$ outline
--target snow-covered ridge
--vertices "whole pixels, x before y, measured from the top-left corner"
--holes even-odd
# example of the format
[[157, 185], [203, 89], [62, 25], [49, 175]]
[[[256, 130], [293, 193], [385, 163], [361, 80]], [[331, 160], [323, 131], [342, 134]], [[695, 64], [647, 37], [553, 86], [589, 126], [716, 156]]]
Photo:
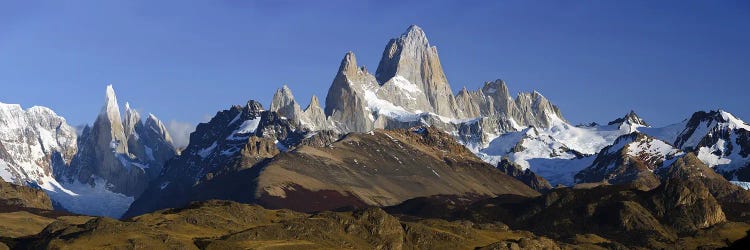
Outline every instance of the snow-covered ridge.
[[750, 131], [750, 125], [749, 125], [745, 122], [744, 121], [739, 119], [732, 114], [723, 110], [719, 110], [719, 112], [724, 121], [726, 121], [726, 122], [719, 125], [724, 126], [725, 126], [731, 129], [743, 129], [747, 131]]
[[0, 103], [0, 161], [0, 175], [5, 181], [18, 184], [35, 183], [42, 187], [48, 187], [52, 179], [52, 163], [48, 160], [54, 154], [59, 153], [62, 157], [63, 163], [70, 162], [76, 152], [77, 135], [74, 129], [66, 123], [65, 119], [59, 116], [49, 108], [36, 106], [23, 110], [20, 105]]
[[[664, 157], [670, 158], [675, 156], [685, 154], [666, 142], [656, 139], [651, 139], [649, 138], [644, 140], [636, 141], [629, 146], [628, 149], [627, 154], [631, 156], [650, 155], [658, 155]], [[663, 157], [662, 161], [666, 159]]]

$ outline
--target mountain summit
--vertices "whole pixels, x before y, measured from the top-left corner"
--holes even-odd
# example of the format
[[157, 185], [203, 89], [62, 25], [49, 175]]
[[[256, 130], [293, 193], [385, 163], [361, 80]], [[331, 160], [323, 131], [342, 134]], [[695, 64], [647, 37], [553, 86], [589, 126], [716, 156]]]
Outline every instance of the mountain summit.
[[[399, 38], [391, 39], [386, 46], [376, 72], [376, 79], [383, 85], [394, 85], [393, 90], [400, 90], [396, 94], [405, 91], [414, 93], [409, 98], [398, 98], [393, 101], [395, 105], [434, 113], [447, 117], [457, 117], [455, 102], [451, 88], [447, 80], [440, 62], [436, 47], [430, 45], [424, 31], [416, 25], [411, 25]], [[422, 94], [413, 92], [421, 92]]]

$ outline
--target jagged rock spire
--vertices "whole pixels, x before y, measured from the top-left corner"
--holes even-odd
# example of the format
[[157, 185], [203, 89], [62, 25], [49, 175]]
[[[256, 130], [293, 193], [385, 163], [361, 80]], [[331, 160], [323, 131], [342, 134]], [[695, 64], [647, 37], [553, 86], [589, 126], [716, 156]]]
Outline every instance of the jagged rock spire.
[[139, 113], [135, 110], [131, 108], [128, 102], [126, 102], [125, 105], [125, 113], [123, 118], [124, 134], [125, 136], [129, 141], [131, 136], [134, 136], [136, 130], [136, 126], [141, 122], [141, 117]]
[[354, 52], [350, 51], [348, 51], [343, 58], [339, 68], [339, 74], [345, 74], [352, 75], [358, 73], [360, 70], [357, 65], [357, 61]]
[[337, 128], [342, 131], [351, 132], [365, 132], [373, 129], [373, 119], [372, 115], [368, 109], [365, 97], [365, 89], [377, 88], [377, 80], [370, 74], [357, 67], [356, 57], [353, 52], [349, 51], [345, 55], [342, 60], [338, 71], [327, 93], [325, 107], [325, 116], [331, 117]]
[[300, 107], [295, 100], [291, 90], [286, 86], [288, 85], [284, 85], [280, 88], [274, 94], [270, 108], [270, 111], [278, 112], [279, 114], [295, 121], [299, 121], [302, 111]]
[[319, 102], [317, 96], [313, 95], [310, 103], [304, 111], [304, 115], [303, 120], [306, 126], [313, 130], [329, 129], [328, 124], [326, 116], [323, 109], [320, 107]]
[[155, 132], [158, 137], [157, 138], [163, 139], [166, 143], [173, 147], [172, 145], [173, 143], [171, 136], [168, 131], [165, 125], [153, 114], [149, 113], [149, 114], [144, 125], [146, 129]]
[[306, 111], [312, 108], [321, 108], [320, 106], [318, 97], [316, 95], [312, 95], [310, 104], [308, 106], [305, 110]]
[[127, 146], [127, 140], [124, 132], [124, 128], [121, 119], [120, 111], [115, 92], [112, 85], [108, 85], [106, 88], [105, 102], [96, 121], [93, 126], [99, 130], [97, 141], [100, 146], [104, 148], [112, 148], [115, 152], [127, 154], [128, 151]]
[[[423, 30], [416, 25], [412, 25], [398, 38], [390, 40], [384, 51], [376, 72], [376, 78], [381, 85], [399, 77], [404, 79], [399, 79], [400, 85], [415, 84], [420, 93], [416, 96], [409, 96], [415, 101], [403, 102], [396, 101], [395, 104], [410, 108], [434, 112], [445, 117], [457, 117], [456, 103], [452, 91], [444, 73], [438, 56], [436, 47], [430, 45]], [[417, 103], [412, 106], [408, 103]], [[429, 107], [419, 107], [427, 105]]]

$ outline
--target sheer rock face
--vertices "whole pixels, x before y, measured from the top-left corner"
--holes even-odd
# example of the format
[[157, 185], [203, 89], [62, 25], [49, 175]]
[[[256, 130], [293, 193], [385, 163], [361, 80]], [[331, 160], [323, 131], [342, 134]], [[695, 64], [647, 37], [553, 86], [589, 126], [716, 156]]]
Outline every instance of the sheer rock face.
[[315, 131], [319, 130], [330, 129], [330, 127], [324, 111], [320, 106], [317, 96], [313, 95], [310, 103], [304, 111], [305, 124], [310, 127], [311, 130]]
[[548, 127], [551, 125], [553, 117], [555, 117], [562, 120], [562, 116], [558, 108], [552, 104], [543, 95], [535, 91], [531, 93], [520, 93], [515, 100], [515, 103], [520, 113], [516, 114], [513, 114], [513, 118], [520, 123], [525, 125], [539, 127]]
[[17, 185], [6, 182], [0, 177], [0, 208], [15, 207], [35, 208], [48, 210], [52, 210], [52, 203], [50, 199], [44, 191], [30, 187]]
[[337, 129], [343, 132], [364, 132], [374, 129], [374, 118], [369, 107], [365, 99], [365, 90], [374, 88], [378, 85], [375, 77], [370, 74], [365, 70], [357, 67], [357, 62], [353, 52], [348, 52], [342, 60], [339, 70], [328, 92], [326, 99], [325, 114], [330, 117]]
[[53, 172], [57, 169], [65, 169], [77, 152], [76, 146], [78, 138], [74, 128], [68, 125], [64, 119], [48, 108], [36, 106], [23, 110], [20, 105], [0, 103], [0, 178], [8, 182], [23, 185], [30, 183], [34, 183], [40, 186], [52, 188]]
[[106, 88], [105, 104], [92, 127], [84, 128], [78, 146], [79, 152], [72, 161], [70, 169], [61, 173], [58, 178], [68, 181], [76, 181], [93, 185], [97, 179], [105, 179], [109, 190], [129, 196], [138, 196], [146, 187], [149, 181], [158, 176], [165, 162], [176, 154], [171, 138], [162, 122], [153, 115], [149, 115], [144, 124], [139, 113], [126, 104], [124, 117], [120, 117], [120, 110], [114, 90], [111, 85]]
[[474, 92], [468, 91], [465, 87], [457, 94], [456, 98], [457, 107], [461, 110], [464, 117], [470, 117], [493, 116], [496, 114], [494, 103], [494, 99], [490, 96], [485, 95], [481, 89]]
[[300, 107], [295, 100], [291, 90], [285, 84], [283, 87], [277, 90], [273, 97], [272, 102], [270, 107], [270, 111], [273, 111], [294, 121], [294, 122], [298, 122], [301, 120], [303, 112]]
[[503, 158], [498, 164], [497, 168], [508, 175], [517, 179], [529, 186], [533, 189], [539, 192], [543, 193], [548, 191], [552, 189], [552, 187], [548, 181], [542, 177], [537, 175], [529, 169], [523, 169], [518, 165], [506, 158]]
[[396, 90], [393, 94], [400, 93], [410, 98], [396, 98], [392, 101], [395, 105], [404, 107], [408, 109], [432, 112], [445, 117], [457, 117], [453, 93], [444, 73], [438, 56], [436, 47], [430, 45], [423, 30], [416, 25], [412, 25], [398, 38], [390, 40], [384, 51], [376, 73], [376, 78], [385, 88], [387, 93]]

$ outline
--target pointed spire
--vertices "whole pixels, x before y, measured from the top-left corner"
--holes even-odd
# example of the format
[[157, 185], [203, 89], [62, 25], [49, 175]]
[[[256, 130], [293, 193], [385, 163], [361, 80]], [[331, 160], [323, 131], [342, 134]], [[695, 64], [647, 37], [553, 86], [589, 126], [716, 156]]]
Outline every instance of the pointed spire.
[[129, 138], [130, 136], [135, 134], [137, 124], [141, 123], [141, 119], [140, 115], [136, 110], [132, 109], [131, 108], [128, 102], [126, 102], [125, 105], [125, 111], [123, 119], [124, 134], [126, 138]]
[[160, 137], [170, 145], [174, 144], [173, 143], [171, 136], [168, 131], [166, 127], [154, 114], [150, 113], [149, 113], [145, 123], [145, 127], [150, 130], [156, 132], [159, 136]]
[[316, 108], [314, 107], [320, 108], [319, 100], [318, 99], [316, 95], [313, 95], [310, 103], [306, 109], [307, 110], [311, 108], [311, 107]]
[[352, 51], [348, 51], [345, 55], [340, 65], [339, 72], [339, 73], [343, 73], [348, 75], [353, 74], [359, 71], [355, 55]]
[[100, 115], [104, 115], [110, 120], [121, 120], [119, 107], [116, 95], [112, 85], [111, 84], [106, 86], [105, 104], [102, 108]]
[[127, 141], [117, 99], [112, 85], [108, 85], [106, 88], [105, 103], [101, 110], [99, 115], [94, 123], [94, 127], [100, 131], [98, 136], [103, 137], [95, 140], [102, 143], [106, 142], [106, 145], [99, 145], [103, 148], [112, 148], [114, 152], [128, 154]]
[[[287, 85], [283, 85], [281, 88], [277, 89], [273, 96], [272, 101], [270, 108], [270, 111], [280, 112], [283, 115], [291, 115], [286, 113], [287, 109], [294, 109], [294, 106], [298, 106], [294, 98], [293, 94], [291, 90]], [[279, 110], [285, 110], [283, 112]]]
[[429, 46], [429, 42], [428, 41], [425, 33], [419, 26], [412, 24], [407, 29], [401, 36], [400, 39], [406, 40], [409, 41], [413, 41], [417, 44], [425, 46]]

